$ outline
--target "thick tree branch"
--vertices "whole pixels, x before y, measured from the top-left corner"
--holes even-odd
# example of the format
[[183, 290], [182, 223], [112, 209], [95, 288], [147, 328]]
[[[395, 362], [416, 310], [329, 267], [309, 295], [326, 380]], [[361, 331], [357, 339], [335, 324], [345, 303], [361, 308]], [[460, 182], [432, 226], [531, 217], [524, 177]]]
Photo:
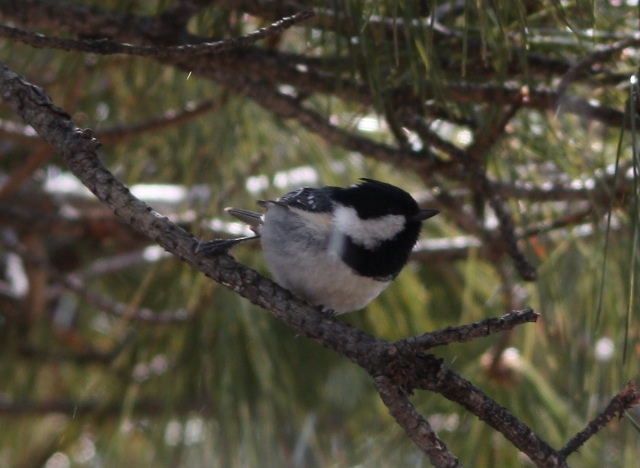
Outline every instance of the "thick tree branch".
[[518, 448], [529, 456], [532, 461], [539, 467], [568, 467], [565, 458], [545, 442], [527, 426], [516, 418], [506, 409], [491, 399], [475, 385], [451, 371], [443, 362], [432, 355], [423, 355], [418, 381], [413, 384], [418, 388], [434, 391], [461, 405], [494, 428], [500, 427], [499, 431]]
[[375, 385], [383, 401], [400, 426], [404, 428], [408, 435], [428, 456], [431, 463], [437, 468], [454, 468], [462, 466], [457, 458], [449, 452], [445, 444], [440, 440], [427, 421], [419, 414], [411, 403], [404, 389], [400, 388], [386, 376], [379, 376], [374, 378]]

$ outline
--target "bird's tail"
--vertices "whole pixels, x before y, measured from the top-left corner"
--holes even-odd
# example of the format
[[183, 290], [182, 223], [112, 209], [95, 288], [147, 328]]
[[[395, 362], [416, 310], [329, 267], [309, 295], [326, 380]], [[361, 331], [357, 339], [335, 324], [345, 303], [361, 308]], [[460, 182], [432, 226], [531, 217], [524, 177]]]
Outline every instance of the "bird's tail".
[[263, 223], [263, 215], [260, 213], [238, 208], [229, 207], [224, 210], [241, 221], [247, 224], [254, 233], [259, 234], [260, 227]]

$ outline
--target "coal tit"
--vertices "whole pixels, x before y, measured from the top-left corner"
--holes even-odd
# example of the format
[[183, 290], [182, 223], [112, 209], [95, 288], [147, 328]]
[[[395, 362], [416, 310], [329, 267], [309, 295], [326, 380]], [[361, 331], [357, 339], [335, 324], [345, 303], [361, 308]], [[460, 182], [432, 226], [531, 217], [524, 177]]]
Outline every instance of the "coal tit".
[[[308, 302], [339, 314], [362, 309], [385, 289], [406, 264], [419, 235], [422, 221], [438, 214], [438, 210], [428, 209], [421, 210], [416, 202], [407, 192], [393, 185], [369, 179], [362, 179], [361, 183], [344, 188], [330, 186], [319, 188], [301, 188], [272, 201], [259, 201], [265, 212], [259, 213], [237, 208], [227, 208], [227, 212], [249, 225], [261, 240], [263, 253], [268, 267], [278, 283]], [[251, 238], [244, 238], [230, 241], [236, 243]]]

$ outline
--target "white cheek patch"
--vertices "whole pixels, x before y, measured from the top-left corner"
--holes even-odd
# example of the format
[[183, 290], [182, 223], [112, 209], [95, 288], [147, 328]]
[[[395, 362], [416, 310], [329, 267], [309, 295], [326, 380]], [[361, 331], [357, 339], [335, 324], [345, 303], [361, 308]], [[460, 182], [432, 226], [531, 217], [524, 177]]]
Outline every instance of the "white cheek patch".
[[337, 206], [334, 215], [335, 229], [347, 235], [357, 244], [369, 249], [373, 249], [386, 240], [394, 238], [400, 232], [405, 228], [405, 217], [402, 215], [387, 215], [377, 218], [363, 220], [359, 218], [355, 209], [351, 207]]

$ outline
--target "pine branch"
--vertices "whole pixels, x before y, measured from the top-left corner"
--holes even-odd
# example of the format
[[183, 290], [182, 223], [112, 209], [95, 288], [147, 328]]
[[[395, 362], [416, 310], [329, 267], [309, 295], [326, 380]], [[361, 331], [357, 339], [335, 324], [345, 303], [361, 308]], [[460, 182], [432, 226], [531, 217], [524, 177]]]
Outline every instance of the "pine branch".
[[116, 42], [106, 39], [71, 39], [56, 37], [50, 37], [8, 26], [0, 25], [0, 37], [15, 40], [37, 48], [43, 48], [108, 55], [121, 54], [162, 59], [188, 57], [196, 55], [214, 54], [249, 45], [289, 28], [311, 17], [313, 13], [309, 11], [304, 11], [293, 16], [282, 19], [267, 27], [246, 35], [214, 42], [208, 42], [197, 44], [190, 44], [175, 46], [137, 46]]
[[437, 171], [442, 170], [449, 165], [439, 160], [428, 151], [415, 151], [398, 148], [382, 143], [378, 143], [356, 133], [349, 132], [329, 122], [327, 118], [314, 110], [304, 106], [296, 99], [276, 91], [272, 86], [260, 81], [255, 81], [243, 76], [233, 75], [221, 72], [196, 70], [197, 73], [205, 73], [231, 89], [252, 99], [267, 109], [283, 118], [294, 118], [308, 130], [320, 136], [330, 144], [340, 146], [347, 149], [360, 152], [375, 159], [402, 167], [406, 167], [428, 171]]
[[463, 343], [478, 338], [484, 337], [512, 329], [519, 325], [537, 321], [539, 314], [535, 313], [530, 307], [522, 310], [513, 312], [497, 318], [488, 318], [472, 324], [446, 328], [447, 329], [426, 333], [419, 336], [407, 338], [394, 342], [394, 346], [401, 348], [403, 353], [416, 353], [430, 349], [439, 346], [447, 345], [456, 342]]
[[461, 405], [501, 433], [532, 460], [539, 467], [568, 467], [565, 457], [551, 447], [526, 425], [513, 416], [508, 410], [491, 399], [475, 385], [451, 371], [442, 361], [431, 355], [423, 355], [422, 358], [420, 378], [412, 384], [417, 388], [434, 391]]
[[53, 413], [66, 414], [72, 417], [79, 417], [84, 415], [95, 414], [113, 417], [121, 417], [124, 410], [133, 410], [139, 414], [154, 416], [164, 412], [173, 412], [180, 414], [193, 411], [203, 415], [217, 415], [217, 407], [214, 402], [195, 398], [191, 401], [182, 401], [174, 402], [168, 405], [166, 399], [140, 399], [134, 403], [132, 409], [124, 398], [120, 398], [116, 401], [108, 403], [97, 399], [78, 400], [62, 399], [53, 399], [49, 401], [39, 401], [23, 400], [9, 401], [0, 398], [0, 413], [5, 418], [25, 416], [48, 415]]
[[433, 466], [440, 468], [453, 468], [462, 466], [457, 458], [448, 450], [446, 446], [439, 438], [426, 419], [420, 415], [410, 401], [404, 389], [400, 388], [386, 376], [380, 376], [373, 378], [376, 388], [384, 403], [388, 407], [391, 414], [414, 442], [419, 447], [426, 453]]
[[[96, 8], [92, 9], [68, 2], [25, 0], [18, 2], [0, 0], [0, 14], [28, 26], [60, 29], [80, 37], [100, 37], [118, 43], [152, 43], [152, 47], [162, 49], [169, 43], [178, 46], [197, 46], [209, 39], [190, 35], [163, 15], [159, 18], [107, 11]], [[270, 80], [274, 84], [286, 83], [304, 92], [320, 92], [332, 94], [348, 101], [371, 105], [376, 102], [367, 86], [341, 77], [339, 72], [329, 74], [320, 70], [332, 60], [322, 59], [314, 67], [307, 56], [278, 51], [269, 51], [246, 46], [241, 52], [229, 57], [225, 53], [205, 56], [190, 55], [191, 63], [180, 63], [179, 56], [184, 52], [176, 52], [177, 56], [168, 59], [176, 66], [189, 71], [199, 68], [206, 77], [215, 72], [244, 73]], [[420, 102], [442, 96], [444, 90], [448, 101], [459, 103], [494, 103], [511, 104], [526, 92], [521, 104], [523, 108], [556, 111], [559, 94], [542, 86], [525, 88], [517, 84], [498, 85], [448, 81], [436, 85], [428, 80], [421, 83], [398, 86], [385, 91], [393, 107], [414, 106]], [[629, 126], [622, 111], [599, 103], [573, 96], [562, 96], [562, 113], [577, 114], [584, 119], [597, 121], [613, 127]], [[301, 14], [300, 8], [270, 3], [269, 15], [264, 7], [254, 14], [273, 20], [283, 17], [277, 13], [287, 11], [289, 16]], [[560, 67], [536, 57], [532, 64], [543, 64], [542, 72], [559, 76], [567, 72], [569, 65]], [[310, 24], [323, 23], [318, 17], [322, 12], [314, 9], [316, 16]], [[243, 3], [237, 7], [249, 12], [252, 5]], [[308, 66], [306, 71], [297, 70], [298, 65]]]
[[207, 99], [197, 103], [188, 103], [182, 109], [176, 110], [168, 110], [159, 116], [148, 119], [142, 122], [126, 124], [121, 124], [103, 127], [96, 131], [96, 137], [100, 139], [103, 144], [113, 144], [123, 142], [147, 133], [154, 132], [168, 128], [181, 125], [208, 112], [214, 111], [219, 107], [215, 101]]
[[577, 80], [583, 75], [587, 74], [595, 64], [609, 60], [616, 54], [621, 53], [624, 49], [636, 47], [640, 44], [640, 37], [636, 37], [620, 41], [613, 44], [598, 47], [596, 51], [574, 64], [564, 74], [561, 79], [556, 88], [556, 92], [558, 97], [558, 105], [562, 104], [562, 99], [569, 85]]
[[587, 427], [568, 442], [559, 452], [566, 458], [572, 453], [578, 450], [588, 439], [595, 435], [613, 419], [622, 419], [626, 410], [631, 408], [640, 404], [640, 390], [635, 383], [629, 382], [625, 388], [614, 397], [603, 411], [598, 416], [588, 423]]

